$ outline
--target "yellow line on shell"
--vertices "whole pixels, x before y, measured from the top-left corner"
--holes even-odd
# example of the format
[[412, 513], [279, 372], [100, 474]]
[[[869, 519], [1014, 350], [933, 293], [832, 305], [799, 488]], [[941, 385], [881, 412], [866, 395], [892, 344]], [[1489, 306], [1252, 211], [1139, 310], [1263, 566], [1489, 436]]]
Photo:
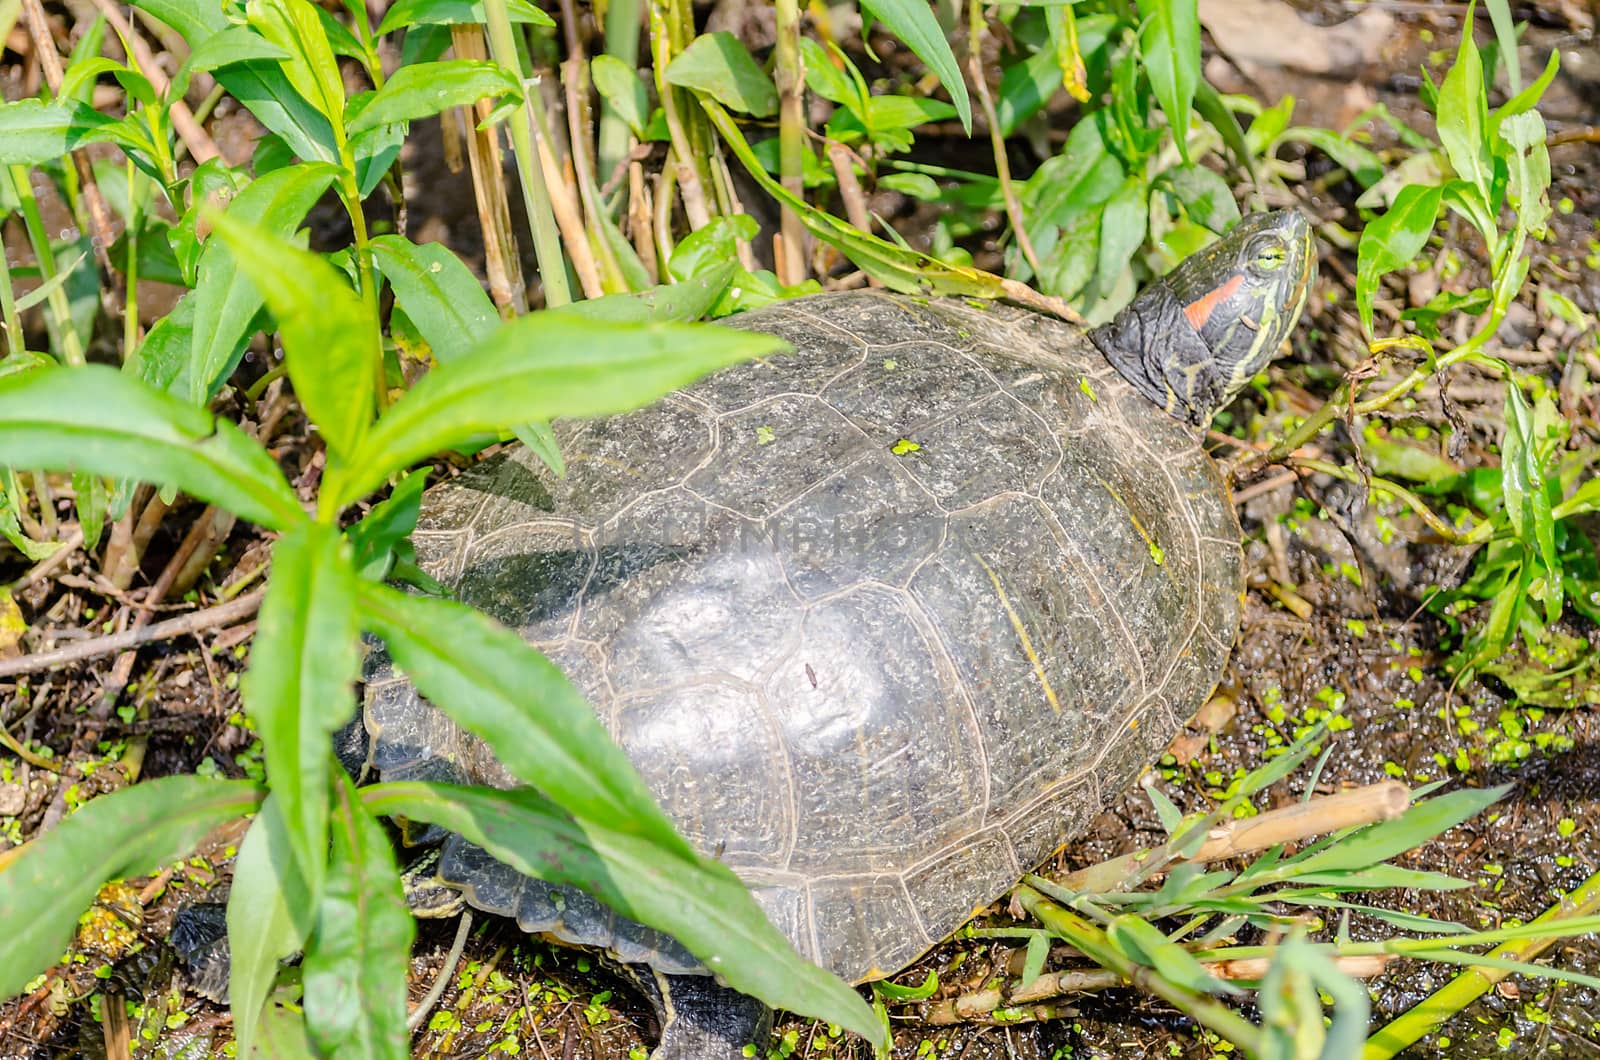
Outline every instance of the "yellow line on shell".
[[1053, 710], [1059, 715], [1061, 711], [1061, 706], [1044, 670], [1042, 663], [1033, 646], [1019, 615], [1013, 607], [997, 575], [981, 556], [974, 552], [974, 557], [987, 574], [1022, 646]]

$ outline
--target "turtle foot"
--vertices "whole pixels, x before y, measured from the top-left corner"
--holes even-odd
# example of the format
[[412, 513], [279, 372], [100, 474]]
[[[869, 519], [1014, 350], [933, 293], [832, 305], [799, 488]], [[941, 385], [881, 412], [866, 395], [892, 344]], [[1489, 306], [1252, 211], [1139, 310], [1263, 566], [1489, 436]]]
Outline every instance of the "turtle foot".
[[772, 1010], [760, 1001], [721, 985], [709, 975], [668, 975], [637, 967], [634, 977], [654, 1009], [662, 1029], [659, 1043], [650, 1055], [652, 1060], [747, 1060], [746, 1047], [754, 1043], [759, 1056], [764, 1054], [772, 1023]]

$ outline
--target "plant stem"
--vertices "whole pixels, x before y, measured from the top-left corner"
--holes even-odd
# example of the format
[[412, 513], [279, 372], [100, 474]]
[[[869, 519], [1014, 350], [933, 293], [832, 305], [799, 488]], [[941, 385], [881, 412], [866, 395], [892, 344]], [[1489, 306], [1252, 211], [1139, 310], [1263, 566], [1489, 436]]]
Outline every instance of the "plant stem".
[[658, 0], [652, 0], [650, 11], [652, 61], [658, 95], [668, 129], [671, 146], [671, 170], [675, 175], [691, 230], [698, 230], [709, 223], [710, 215], [699, 170], [695, 164], [696, 156], [680, 115], [676, 87], [665, 80], [665, 70], [675, 54], [672, 42], [669, 10]]
[[532, 142], [532, 128], [543, 128], [542, 105], [537, 79], [529, 79], [523, 70], [505, 0], [484, 0], [491, 57], [504, 69], [512, 73], [524, 87], [524, 102], [520, 111], [507, 122], [540, 272], [546, 305], [557, 308], [572, 301], [561, 244], [541, 164]]
[[989, 128], [992, 150], [1006, 215], [1024, 258], [1036, 278], [1042, 272], [1037, 255], [1027, 231], [1023, 209], [1011, 177], [1007, 152], [996, 107], [982, 62], [981, 53], [986, 31], [983, 5], [977, 0], [971, 0], [969, 7], [968, 75], [979, 98]]
[[137, 288], [140, 217], [139, 204], [143, 186], [143, 176], [130, 160], [127, 164], [128, 210], [126, 229], [127, 240], [126, 281], [126, 291], [123, 344], [121, 358], [124, 363], [132, 356], [139, 342], [138, 295]]
[[1152, 969], [1125, 956], [1098, 927], [1045, 897], [1033, 888], [1023, 885], [1015, 893], [1023, 908], [1049, 929], [1096, 962], [1120, 975], [1131, 984], [1154, 993], [1228, 1040], [1247, 1055], [1261, 1055], [1263, 1042], [1260, 1030], [1231, 1009], [1208, 996], [1179, 986]]
[[[780, 101], [779, 118], [779, 158], [781, 183], [797, 197], [804, 197], [803, 166], [806, 125], [804, 109], [804, 63], [800, 48], [800, 14], [797, 0], [776, 0], [776, 56], [775, 79]], [[805, 231], [800, 218], [788, 204], [781, 204], [781, 254], [775, 255], [780, 284], [800, 284], [806, 277], [804, 245]]]
[[[1470, 968], [1422, 1002], [1387, 1024], [1368, 1039], [1362, 1060], [1387, 1060], [1426, 1035], [1504, 978], [1510, 972], [1496, 968]], [[1533, 924], [1558, 924], [1564, 920], [1600, 913], [1600, 874], [1591, 877], [1536, 919]], [[1552, 935], [1510, 940], [1495, 947], [1487, 956], [1522, 961], [1531, 960], [1562, 935]]]
[[[25, 225], [40, 273], [41, 282], [47, 282], [56, 275], [56, 262], [26, 167], [13, 164], [10, 168], [14, 191], [21, 206]], [[80, 366], [86, 363], [83, 348], [72, 321], [64, 287], [57, 285], [47, 296], [46, 303], [50, 310], [49, 318], [63, 358], [69, 365]]]
[[[631, 69], [637, 67], [641, 21], [640, 0], [609, 0], [605, 19], [605, 53], [623, 61]], [[630, 151], [631, 131], [626, 122], [609, 101], [602, 96], [598, 138], [598, 173], [604, 177], [613, 174]]]
[[359, 287], [375, 334], [374, 377], [376, 411], [381, 414], [388, 407], [388, 390], [375, 276], [370, 249], [370, 240], [358, 187], [351, 167], [347, 167], [342, 183], [341, 193], [353, 226]]
[[1411, 491], [1390, 480], [1370, 475], [1364, 476], [1353, 468], [1316, 459], [1291, 456], [1284, 458], [1288, 466], [1321, 473], [1352, 483], [1382, 490], [1392, 494], [1408, 506], [1438, 535], [1452, 545], [1466, 545], [1483, 543], [1493, 535], [1493, 525], [1487, 521], [1480, 523], [1464, 533], [1445, 522], [1427, 505]]

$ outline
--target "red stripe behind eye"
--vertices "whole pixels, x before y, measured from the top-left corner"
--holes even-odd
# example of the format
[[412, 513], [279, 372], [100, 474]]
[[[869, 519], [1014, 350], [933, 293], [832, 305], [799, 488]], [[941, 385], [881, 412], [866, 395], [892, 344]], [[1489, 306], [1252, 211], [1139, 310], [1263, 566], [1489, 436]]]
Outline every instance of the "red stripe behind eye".
[[1197, 331], [1203, 328], [1218, 305], [1225, 301], [1238, 291], [1244, 280], [1243, 275], [1236, 273], [1226, 282], [1195, 301], [1184, 306], [1184, 315], [1192, 327]]

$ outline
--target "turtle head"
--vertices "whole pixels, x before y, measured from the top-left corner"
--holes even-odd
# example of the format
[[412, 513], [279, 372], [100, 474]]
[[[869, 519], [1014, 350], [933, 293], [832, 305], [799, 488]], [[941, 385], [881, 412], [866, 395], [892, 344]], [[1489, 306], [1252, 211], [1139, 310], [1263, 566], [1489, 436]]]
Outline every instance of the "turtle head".
[[1218, 241], [1188, 257], [1169, 274], [1144, 289], [1113, 321], [1090, 332], [1090, 339], [1135, 388], [1175, 416], [1194, 426], [1204, 426], [1269, 362], [1297, 322], [1315, 276], [1317, 257], [1309, 222], [1295, 210], [1248, 215]]

